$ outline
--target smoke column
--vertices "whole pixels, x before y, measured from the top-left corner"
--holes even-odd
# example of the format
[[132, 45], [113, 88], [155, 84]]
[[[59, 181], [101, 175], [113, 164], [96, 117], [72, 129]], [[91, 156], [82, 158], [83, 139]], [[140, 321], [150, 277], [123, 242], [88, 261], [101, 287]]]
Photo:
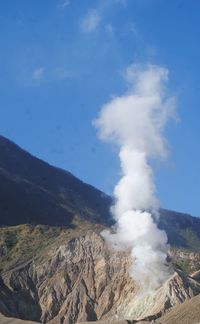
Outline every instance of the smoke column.
[[114, 189], [115, 204], [111, 207], [113, 216], [116, 221], [116, 233], [112, 235], [109, 231], [103, 235], [115, 246], [121, 249], [131, 249], [131, 253], [133, 260], [133, 264], [129, 274], [139, 282], [141, 289], [150, 290], [154, 290], [160, 286], [169, 276], [169, 271], [166, 264], [167, 238], [165, 231], [159, 230], [151, 215], [158, 215], [159, 206], [159, 202], [155, 195], [155, 186], [153, 173], [151, 162], [155, 159], [159, 158], [164, 159], [167, 155], [167, 147], [163, 132], [165, 124], [174, 114], [175, 109], [174, 98], [167, 95], [166, 84], [168, 80], [168, 70], [162, 67], [154, 65], [147, 65], [145, 68], [137, 65], [132, 65], [126, 70], [125, 77], [128, 84], [128, 90], [126, 94], [120, 97], [116, 97], [102, 107], [98, 117], [93, 123], [98, 130], [98, 134], [101, 140], [116, 144], [119, 149], [119, 156], [121, 167], [121, 178]]

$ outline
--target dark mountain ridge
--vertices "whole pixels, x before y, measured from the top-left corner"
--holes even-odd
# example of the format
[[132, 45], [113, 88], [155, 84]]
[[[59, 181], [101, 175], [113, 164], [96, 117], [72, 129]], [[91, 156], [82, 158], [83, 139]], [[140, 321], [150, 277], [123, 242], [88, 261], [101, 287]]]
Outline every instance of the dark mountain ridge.
[[[18, 225], [22, 224], [58, 226], [70, 226], [75, 215], [85, 220], [95, 223], [107, 225], [111, 224], [111, 216], [109, 210], [112, 202], [111, 198], [99, 190], [83, 182], [70, 173], [61, 169], [54, 167], [30, 154], [11, 141], [0, 135], [0, 226]], [[172, 211], [161, 209], [161, 216], [158, 222], [159, 227], [167, 232], [170, 245], [187, 249], [198, 250], [200, 247], [200, 219], [189, 215]]]
[[177, 271], [173, 275], [151, 298], [140, 302], [138, 308], [137, 291], [137, 283], [129, 275], [129, 271], [132, 261], [128, 251], [116, 251], [110, 248], [101, 235], [102, 230], [111, 225], [109, 209], [113, 199], [91, 186], [84, 183], [68, 172], [52, 166], [31, 155], [4, 137], [0, 135], [0, 312], [6, 316], [46, 323], [57, 324], [69, 324], [102, 319], [111, 321], [126, 318], [135, 323], [135, 319], [145, 318], [150, 322], [165, 313], [167, 309], [199, 294], [200, 290], [199, 276], [200, 260], [200, 219], [184, 214], [161, 209], [158, 226], [166, 231], [171, 247], [168, 252], [169, 260]]
[[26, 223], [37, 224], [59, 225], [68, 226], [75, 215], [92, 220], [96, 222], [105, 223], [110, 217], [109, 209], [111, 202], [111, 198], [95, 188], [81, 181], [70, 173], [61, 169], [52, 166], [28, 153], [12, 142], [4, 137], [0, 135], [0, 225], [14, 225]]

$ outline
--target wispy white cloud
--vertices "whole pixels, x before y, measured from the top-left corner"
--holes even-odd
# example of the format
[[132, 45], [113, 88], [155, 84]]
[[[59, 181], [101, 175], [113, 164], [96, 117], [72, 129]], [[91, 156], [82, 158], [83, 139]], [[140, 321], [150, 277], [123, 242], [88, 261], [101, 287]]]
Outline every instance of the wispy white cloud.
[[62, 5], [63, 8], [65, 8], [70, 5], [70, 0], [64, 0], [63, 4]]
[[115, 30], [112, 24], [111, 25], [110, 23], [106, 25], [105, 28], [106, 32], [111, 36], [113, 36], [115, 32]]
[[[85, 16], [82, 19], [80, 25], [81, 31], [85, 33], [89, 33], [95, 31], [98, 26], [105, 20], [106, 13], [111, 10], [112, 10], [113, 6], [118, 5], [120, 5], [126, 8], [128, 4], [128, 0], [107, 0], [99, 3], [99, 5], [95, 7], [92, 8], [94, 9], [89, 9]], [[113, 36], [114, 34], [114, 29], [111, 23], [106, 24], [103, 27], [107, 33], [108, 33]]]
[[75, 79], [79, 78], [80, 75], [77, 72], [67, 68], [68, 67], [56, 67], [52, 69], [47, 70], [43, 67], [39, 67], [37, 68], [31, 72], [31, 79], [29, 73], [29, 81], [26, 81], [31, 84], [39, 83], [46, 83], [59, 81], [63, 81], [69, 79]]
[[125, 8], [127, 5], [127, 0], [114, 0], [115, 3], [123, 5]]
[[138, 31], [135, 23], [132, 23], [130, 26], [130, 32], [132, 33], [136, 36], [138, 36]]
[[75, 79], [79, 77], [79, 74], [74, 71], [72, 71], [66, 68], [57, 68], [53, 71], [52, 72], [52, 79], [61, 80], [71, 79]]
[[44, 67], [38, 67], [40, 68], [36, 68], [33, 72], [32, 75], [32, 79], [37, 81], [43, 79], [44, 77], [45, 70]]
[[99, 24], [101, 20], [101, 17], [97, 9], [91, 9], [82, 20], [80, 25], [81, 29], [81, 31], [85, 33], [89, 33], [95, 31]]

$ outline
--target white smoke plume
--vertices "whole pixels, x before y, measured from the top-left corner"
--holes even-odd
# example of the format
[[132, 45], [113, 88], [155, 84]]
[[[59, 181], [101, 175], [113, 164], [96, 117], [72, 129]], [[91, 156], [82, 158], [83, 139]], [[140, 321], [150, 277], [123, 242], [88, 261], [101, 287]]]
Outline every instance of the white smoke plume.
[[125, 77], [129, 86], [126, 94], [120, 97], [116, 97], [102, 107], [98, 117], [94, 123], [98, 130], [98, 134], [101, 139], [118, 145], [122, 177], [115, 187], [114, 192], [115, 203], [112, 208], [112, 213], [116, 221], [116, 234], [107, 233], [103, 235], [116, 246], [121, 249], [131, 249], [131, 254], [133, 258], [133, 265], [130, 271], [131, 275], [140, 283], [141, 289], [145, 287], [145, 290], [154, 290], [160, 286], [169, 276], [169, 271], [166, 263], [167, 237], [164, 231], [159, 230], [151, 215], [158, 215], [159, 206], [159, 202], [155, 195], [155, 187], [153, 171], [151, 165], [151, 161], [156, 158], [165, 158], [167, 154], [167, 148], [166, 141], [163, 134], [164, 127], [169, 119], [174, 115], [175, 107], [175, 101], [173, 97], [169, 97], [167, 93], [166, 84], [168, 80], [168, 70], [162, 67], [155, 65], [148, 65], [144, 67], [136, 65], [132, 65], [126, 70]]

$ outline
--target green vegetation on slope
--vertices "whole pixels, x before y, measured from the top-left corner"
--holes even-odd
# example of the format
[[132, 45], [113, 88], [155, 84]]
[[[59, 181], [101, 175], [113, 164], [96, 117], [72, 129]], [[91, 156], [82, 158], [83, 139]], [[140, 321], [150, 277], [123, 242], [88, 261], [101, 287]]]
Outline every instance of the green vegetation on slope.
[[195, 231], [190, 228], [186, 228], [184, 229], [180, 229], [178, 232], [181, 236], [182, 237], [184, 238], [187, 245], [192, 251], [196, 251], [199, 252], [200, 250], [200, 239]]
[[50, 226], [44, 225], [36, 225], [36, 226], [27, 224], [23, 225], [14, 226], [6, 227], [0, 227], [0, 272], [5, 271], [34, 259], [35, 262], [41, 262], [46, 259], [51, 257], [51, 250], [61, 245], [67, 243], [71, 239], [78, 236], [82, 235], [91, 228], [96, 231], [101, 231], [103, 227], [99, 225], [94, 225], [82, 220], [80, 221], [77, 217], [73, 223], [71, 228]]
[[189, 275], [190, 273], [194, 271], [193, 267], [193, 263], [192, 265], [187, 259], [178, 259], [173, 262], [174, 269], [179, 269], [183, 271], [184, 272]]
[[166, 231], [168, 238], [170, 246], [178, 248], [182, 250], [184, 249], [189, 251], [193, 251], [200, 252], [200, 218], [189, 216], [191, 215], [170, 211], [162, 209], [160, 215], [158, 222], [158, 226], [162, 229]]

